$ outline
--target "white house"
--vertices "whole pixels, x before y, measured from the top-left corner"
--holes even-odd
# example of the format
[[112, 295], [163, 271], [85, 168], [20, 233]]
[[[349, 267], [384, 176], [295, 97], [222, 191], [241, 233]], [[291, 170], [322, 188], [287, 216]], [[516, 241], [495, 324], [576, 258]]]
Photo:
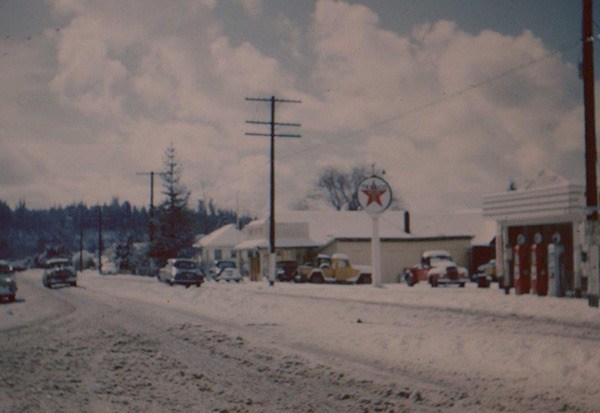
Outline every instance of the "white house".
[[241, 242], [243, 238], [242, 232], [238, 230], [236, 224], [228, 224], [216, 230], [200, 239], [194, 246], [200, 248], [202, 265], [205, 267], [209, 266], [217, 260], [232, 259], [237, 260], [237, 251], [234, 247]]

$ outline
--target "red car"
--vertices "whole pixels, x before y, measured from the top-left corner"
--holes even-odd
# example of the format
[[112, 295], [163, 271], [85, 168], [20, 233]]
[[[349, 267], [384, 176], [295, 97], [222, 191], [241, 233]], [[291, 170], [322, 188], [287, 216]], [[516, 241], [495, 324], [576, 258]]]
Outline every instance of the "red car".
[[468, 280], [468, 271], [463, 267], [458, 266], [453, 260], [449, 252], [444, 250], [433, 250], [427, 251], [422, 254], [420, 263], [411, 267], [404, 269], [402, 275], [407, 285], [412, 286], [421, 281], [425, 281], [430, 283], [433, 288], [439, 285], [457, 285], [463, 288]]

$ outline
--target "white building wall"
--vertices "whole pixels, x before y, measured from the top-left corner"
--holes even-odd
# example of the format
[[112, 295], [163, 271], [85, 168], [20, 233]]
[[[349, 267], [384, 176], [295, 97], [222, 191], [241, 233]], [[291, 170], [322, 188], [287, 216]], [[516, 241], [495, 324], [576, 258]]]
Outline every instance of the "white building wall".
[[[461, 266], [467, 267], [467, 252], [470, 246], [470, 239], [466, 238], [458, 239], [429, 239], [408, 241], [404, 240], [392, 241], [381, 241], [381, 263], [382, 281], [385, 283], [394, 283], [399, 282], [402, 270], [419, 262], [423, 251], [441, 249], [449, 251], [457, 264]], [[326, 254], [342, 253], [348, 255], [351, 263], [356, 264], [371, 265], [371, 241], [335, 241], [322, 250]]]

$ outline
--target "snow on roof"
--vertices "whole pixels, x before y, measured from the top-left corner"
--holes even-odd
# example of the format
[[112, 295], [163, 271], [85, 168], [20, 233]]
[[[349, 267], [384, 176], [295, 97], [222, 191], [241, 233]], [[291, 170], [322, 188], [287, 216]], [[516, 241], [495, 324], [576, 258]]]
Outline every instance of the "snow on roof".
[[239, 243], [243, 238], [242, 232], [236, 228], [236, 224], [227, 224], [200, 239], [194, 246], [197, 247], [232, 247]]
[[490, 243], [495, 236], [496, 230], [496, 223], [492, 220], [484, 218], [481, 210], [471, 210], [454, 213], [438, 214], [429, 214], [411, 213], [411, 231], [416, 237], [441, 236], [473, 236], [471, 243], [475, 245], [486, 245]]
[[[362, 211], [285, 211], [277, 214], [277, 218], [282, 222], [307, 222], [309, 225], [309, 232], [310, 238], [323, 245], [334, 239], [347, 238], [370, 238], [372, 235], [372, 219], [368, 214]], [[404, 231], [404, 211], [386, 211], [380, 217], [379, 237], [384, 238], [410, 238], [412, 236]]]
[[[303, 248], [318, 247], [322, 245], [318, 244], [313, 240], [309, 238], [277, 238], [276, 236], [275, 243], [276, 248]], [[269, 248], [269, 240], [265, 238], [258, 238], [244, 241], [236, 245], [235, 248], [237, 250], [248, 250], [256, 248]]]
[[429, 251], [425, 251], [422, 255], [422, 256], [427, 258], [434, 257], [445, 256], [449, 256], [451, 255], [448, 251], [444, 250], [431, 250]]

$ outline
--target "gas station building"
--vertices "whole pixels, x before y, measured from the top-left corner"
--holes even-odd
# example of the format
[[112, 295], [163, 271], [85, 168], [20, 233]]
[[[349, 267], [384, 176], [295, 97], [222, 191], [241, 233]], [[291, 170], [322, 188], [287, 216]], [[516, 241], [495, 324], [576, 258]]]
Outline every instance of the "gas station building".
[[520, 188], [486, 196], [483, 201], [483, 214], [485, 218], [493, 219], [496, 223], [496, 263], [498, 274], [503, 274], [504, 278], [510, 277], [510, 286], [514, 287], [516, 294], [532, 294], [558, 296], [579, 296], [587, 290], [587, 274], [582, 268], [582, 261], [586, 258], [585, 229], [585, 186], [571, 182], [552, 172], [542, 171], [538, 176]]

